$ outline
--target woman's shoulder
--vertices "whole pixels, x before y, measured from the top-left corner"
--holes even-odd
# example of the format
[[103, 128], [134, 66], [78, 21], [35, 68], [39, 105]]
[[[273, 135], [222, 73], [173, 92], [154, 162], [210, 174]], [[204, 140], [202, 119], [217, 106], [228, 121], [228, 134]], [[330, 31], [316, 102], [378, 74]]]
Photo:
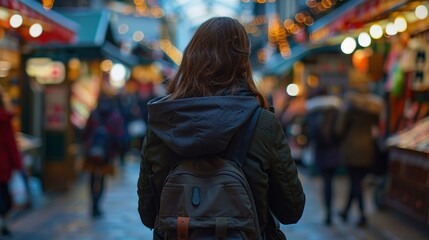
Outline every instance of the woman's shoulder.
[[262, 109], [258, 120], [257, 126], [260, 130], [261, 128], [265, 134], [271, 134], [274, 130], [275, 132], [275, 127], [278, 125], [281, 129], [279, 120], [277, 117], [271, 110], [267, 109]]
[[260, 116], [259, 118], [264, 120], [265, 121], [272, 121], [277, 119], [276, 115], [274, 113], [271, 109], [267, 109], [263, 108], [261, 110]]

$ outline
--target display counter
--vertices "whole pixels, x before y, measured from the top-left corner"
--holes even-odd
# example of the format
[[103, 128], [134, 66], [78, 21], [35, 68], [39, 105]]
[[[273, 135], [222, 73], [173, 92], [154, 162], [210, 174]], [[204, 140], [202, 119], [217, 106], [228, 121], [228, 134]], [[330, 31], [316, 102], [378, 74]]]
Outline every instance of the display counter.
[[403, 131], [388, 139], [389, 153], [389, 164], [388, 179], [386, 197], [386, 203], [393, 208], [409, 216], [425, 225], [429, 225], [429, 117], [420, 121], [410, 128]]

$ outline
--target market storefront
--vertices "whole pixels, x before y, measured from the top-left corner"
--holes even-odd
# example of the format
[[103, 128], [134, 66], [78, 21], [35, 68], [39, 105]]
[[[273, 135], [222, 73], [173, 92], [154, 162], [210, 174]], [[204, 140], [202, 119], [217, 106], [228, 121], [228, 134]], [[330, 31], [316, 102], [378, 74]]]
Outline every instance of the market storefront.
[[[365, 87], [386, 101], [380, 124], [383, 146], [387, 147], [388, 159], [382, 163], [387, 180], [385, 187], [385, 202], [394, 209], [407, 215], [425, 226], [429, 225], [429, 167], [427, 121], [429, 117], [429, 77], [428, 66], [429, 33], [428, 2], [399, 0], [379, 1], [358, 0], [360, 1], [349, 1], [298, 32], [306, 41], [291, 47], [289, 55], [275, 65], [267, 65], [266, 73], [278, 76], [280, 80], [287, 79], [289, 85], [296, 84], [300, 94], [306, 97], [315, 87], [326, 86], [331, 94], [342, 96], [346, 91], [360, 86]], [[304, 67], [297, 78], [296, 61]], [[288, 38], [295, 39], [298, 33], [291, 33]], [[284, 21], [291, 26], [293, 21]], [[295, 26], [300, 23], [296, 19]], [[276, 60], [281, 59], [280, 53]], [[382, 158], [375, 161], [384, 161]]]
[[[43, 124], [42, 120], [43, 116], [43, 94], [28, 94], [39, 87], [28, 80], [26, 76], [26, 59], [23, 57], [30, 47], [37, 44], [68, 43], [73, 43], [76, 36], [77, 25], [56, 12], [45, 10], [41, 4], [37, 2], [24, 0], [22, 1], [17, 1], [1, 0], [0, 5], [0, 84], [6, 91], [10, 99], [13, 111], [15, 117], [13, 121], [17, 134], [18, 145], [23, 155], [24, 163], [31, 178], [35, 177], [42, 183], [46, 171], [46, 167], [44, 159], [45, 155], [44, 148], [47, 147], [43, 144], [44, 133], [42, 128]], [[61, 66], [55, 65], [54, 70], [56, 73], [61, 74]], [[53, 71], [49, 71], [46, 75], [50, 75]]]

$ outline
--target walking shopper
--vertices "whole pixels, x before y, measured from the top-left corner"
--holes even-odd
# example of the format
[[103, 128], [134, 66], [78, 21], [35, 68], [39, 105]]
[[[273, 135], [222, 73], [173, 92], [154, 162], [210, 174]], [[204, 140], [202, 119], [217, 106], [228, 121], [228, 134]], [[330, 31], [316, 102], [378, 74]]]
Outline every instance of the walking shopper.
[[118, 110], [115, 106], [114, 98], [105, 95], [101, 95], [98, 101], [98, 105], [91, 113], [83, 133], [85, 156], [84, 169], [88, 171], [90, 175], [90, 182], [89, 182], [92, 205], [91, 213], [93, 217], [100, 217], [102, 213], [100, 206], [100, 201], [105, 190], [105, 177], [114, 174], [115, 169], [114, 164], [114, 160], [120, 151], [120, 140], [124, 132], [123, 120]]
[[[196, 165], [200, 159], [208, 159], [212, 156], [224, 156], [230, 145], [244, 146], [244, 140], [234, 141], [235, 134], [260, 111], [256, 118], [253, 136], [249, 137], [250, 146], [245, 154], [242, 170], [249, 185], [256, 209], [258, 226], [262, 236], [255, 235], [250, 239], [285, 239], [285, 235], [280, 231], [278, 221], [284, 224], [295, 224], [302, 217], [305, 201], [305, 197], [294, 160], [292, 159], [287, 140], [277, 118], [269, 109], [268, 103], [258, 91], [252, 78], [252, 72], [249, 60], [250, 42], [244, 27], [235, 19], [227, 17], [215, 17], [204, 22], [197, 30], [184, 52], [182, 62], [175, 77], [170, 81], [168, 89], [169, 95], [148, 102], [148, 116], [149, 130], [143, 146], [140, 174], [138, 181], [139, 213], [143, 224], [149, 228], [154, 228], [154, 239], [164, 239], [167, 229], [160, 228], [160, 220], [166, 216], [158, 209], [166, 201], [180, 202], [182, 199], [163, 195], [163, 183], [170, 171], [181, 160], [191, 158]], [[217, 227], [211, 234], [207, 233], [207, 238], [234, 232], [231, 227], [236, 219], [221, 216], [210, 222]], [[205, 205], [211, 198], [204, 198], [206, 189], [200, 189], [197, 182], [193, 188], [183, 188], [193, 193], [192, 206]], [[182, 226], [180, 220], [177, 224], [185, 229], [184, 236], [194, 236], [193, 230], [189, 230], [195, 222], [201, 223], [202, 219], [193, 219]], [[220, 208], [227, 208], [235, 201], [227, 201]], [[214, 185], [217, 177], [206, 179]], [[231, 196], [232, 199], [238, 199], [242, 196]], [[232, 195], [235, 188], [229, 188]], [[189, 212], [198, 208], [190, 207]], [[249, 239], [241, 236], [236, 239]], [[189, 203], [192, 199], [183, 199]], [[185, 221], [191, 216], [184, 216]], [[208, 160], [207, 165], [212, 166]], [[220, 212], [210, 213], [215, 215]]]
[[343, 221], [347, 221], [350, 208], [355, 199], [358, 203], [360, 216], [357, 225], [360, 227], [365, 227], [367, 223], [362, 185], [362, 181], [369, 172], [374, 163], [375, 150], [374, 141], [374, 129], [378, 128], [380, 114], [383, 108], [382, 100], [379, 97], [369, 93], [365, 89], [360, 91], [347, 93], [345, 97], [345, 111], [338, 123], [339, 131], [343, 134], [341, 150], [341, 156], [342, 162], [347, 169], [350, 183], [349, 193], [347, 201], [340, 215]]
[[308, 135], [310, 144], [314, 150], [315, 165], [319, 171], [323, 179], [323, 195], [325, 214], [325, 225], [331, 225], [332, 221], [332, 210], [333, 180], [337, 168], [339, 164], [340, 154], [340, 150], [339, 137], [336, 133], [335, 128], [336, 119], [339, 115], [341, 106], [342, 104], [340, 98], [333, 96], [327, 96], [325, 89], [319, 89], [317, 94], [313, 97], [307, 100], [306, 106], [308, 115], [307, 116]]
[[22, 161], [21, 156], [18, 150], [16, 141], [14, 131], [11, 124], [12, 114], [6, 110], [6, 105], [4, 101], [4, 94], [2, 89], [0, 87], [0, 158], [0, 226], [0, 236], [6, 236], [11, 234], [6, 222], [8, 214], [12, 208], [12, 199], [8, 184], [11, 178], [13, 170], [22, 170]]

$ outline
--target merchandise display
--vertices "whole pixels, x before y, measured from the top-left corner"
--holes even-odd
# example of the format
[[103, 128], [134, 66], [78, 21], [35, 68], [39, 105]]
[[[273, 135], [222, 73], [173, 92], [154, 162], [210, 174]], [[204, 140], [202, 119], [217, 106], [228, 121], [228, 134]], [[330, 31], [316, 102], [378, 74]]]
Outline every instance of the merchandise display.
[[401, 148], [414, 150], [429, 153], [429, 116], [418, 122], [412, 127], [399, 132], [399, 133], [391, 137], [387, 141], [387, 146], [393, 146]]
[[386, 203], [395, 209], [426, 225], [429, 224], [429, 157], [429, 116], [418, 122], [410, 128], [406, 128], [387, 140], [389, 148], [389, 179], [386, 188]]

